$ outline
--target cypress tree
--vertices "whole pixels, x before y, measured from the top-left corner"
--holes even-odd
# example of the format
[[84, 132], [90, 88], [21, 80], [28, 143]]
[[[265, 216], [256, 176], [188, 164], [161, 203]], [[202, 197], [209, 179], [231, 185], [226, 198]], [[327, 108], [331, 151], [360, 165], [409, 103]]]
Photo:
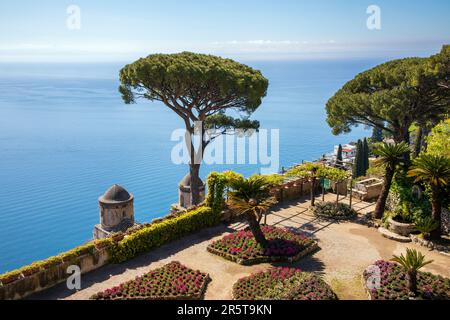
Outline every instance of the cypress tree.
[[339, 144], [338, 151], [337, 150], [336, 165], [338, 166], [342, 166], [343, 164], [343, 149], [341, 144]]
[[367, 138], [364, 138], [363, 144], [362, 147], [362, 151], [363, 155], [362, 160], [362, 176], [365, 176], [369, 167], [369, 147], [368, 143]]
[[383, 130], [377, 127], [375, 127], [373, 128], [372, 141], [377, 142], [382, 142], [383, 138]]
[[358, 140], [356, 151], [356, 155], [354, 163], [353, 172], [353, 178], [357, 178], [362, 176], [363, 170], [363, 144], [361, 140]]

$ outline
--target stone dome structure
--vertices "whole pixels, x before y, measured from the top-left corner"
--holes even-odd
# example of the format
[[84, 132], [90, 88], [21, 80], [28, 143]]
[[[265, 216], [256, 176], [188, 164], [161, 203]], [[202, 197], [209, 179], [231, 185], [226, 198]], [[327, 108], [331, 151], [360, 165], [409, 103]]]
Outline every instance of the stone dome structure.
[[[192, 201], [191, 180], [191, 176], [189, 172], [187, 175], [183, 177], [179, 184], [179, 206], [182, 208], [188, 209], [188, 208], [192, 207]], [[200, 180], [200, 201], [203, 201], [205, 198], [205, 186], [204, 182]]]
[[105, 238], [116, 232], [123, 232], [135, 225], [134, 214], [134, 197], [126, 189], [119, 185], [116, 184], [111, 187], [98, 199], [100, 210], [100, 224], [96, 225], [94, 229], [94, 238], [97, 239]]
[[106, 191], [104, 195], [102, 195], [99, 199], [100, 202], [105, 203], [118, 203], [126, 201], [128, 201], [134, 197], [125, 189], [122, 186], [115, 184]]

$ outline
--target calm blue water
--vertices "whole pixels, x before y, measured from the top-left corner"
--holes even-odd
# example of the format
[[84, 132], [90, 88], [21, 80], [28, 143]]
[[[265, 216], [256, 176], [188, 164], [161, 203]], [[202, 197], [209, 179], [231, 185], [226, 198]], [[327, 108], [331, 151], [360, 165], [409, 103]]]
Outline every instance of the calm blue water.
[[[98, 198], [111, 184], [120, 183], [135, 195], [136, 220], [143, 222], [165, 215], [171, 205], [177, 201], [177, 184], [187, 171], [187, 166], [172, 164], [170, 156], [175, 143], [170, 141], [172, 130], [182, 127], [182, 121], [170, 111], [159, 104], [141, 103], [137, 105], [124, 105], [117, 91], [117, 75], [121, 65], [56, 65], [0, 65], [0, 203], [2, 207], [0, 214], [0, 273], [58, 253], [80, 244], [91, 238], [93, 225], [98, 223]], [[263, 128], [280, 128], [280, 166], [288, 166], [306, 160], [312, 160], [332, 150], [334, 144], [348, 142], [368, 134], [360, 127], [350, 134], [338, 137], [333, 136], [325, 121], [324, 104], [331, 95], [357, 73], [375, 65], [381, 61], [327, 61], [323, 62], [258, 62], [249, 64], [260, 69], [270, 81], [268, 96], [253, 117], [260, 120]], [[260, 171], [257, 165], [203, 166], [203, 177], [211, 170], [233, 169], [248, 175]]]

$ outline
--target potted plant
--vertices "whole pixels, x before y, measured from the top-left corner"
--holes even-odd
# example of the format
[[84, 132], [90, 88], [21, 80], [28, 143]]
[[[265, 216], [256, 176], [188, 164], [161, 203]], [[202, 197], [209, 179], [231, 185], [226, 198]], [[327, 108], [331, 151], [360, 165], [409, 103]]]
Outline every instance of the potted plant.
[[407, 237], [416, 230], [414, 223], [414, 216], [412, 212], [410, 204], [405, 202], [399, 207], [398, 207], [394, 214], [389, 217], [387, 221], [389, 230], [399, 235]]

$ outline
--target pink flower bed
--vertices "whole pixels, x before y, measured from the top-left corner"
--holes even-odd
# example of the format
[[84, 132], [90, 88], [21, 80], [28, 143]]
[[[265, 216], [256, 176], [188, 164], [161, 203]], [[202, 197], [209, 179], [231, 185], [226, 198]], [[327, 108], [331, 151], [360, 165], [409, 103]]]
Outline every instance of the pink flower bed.
[[[410, 297], [407, 288], [406, 274], [405, 273], [400, 266], [392, 262], [391, 262], [381, 260], [374, 263], [374, 266], [378, 267], [380, 272], [380, 287], [375, 289], [367, 289], [372, 300], [408, 300]], [[416, 298], [430, 300], [450, 300], [450, 279], [440, 276], [425, 272], [418, 272], [418, 290], [419, 296]], [[366, 287], [372, 278], [376, 278], [376, 274], [366, 271], [364, 273], [364, 278], [366, 281]]]
[[173, 262], [163, 267], [150, 272], [120, 285], [96, 294], [90, 298], [94, 300], [190, 300], [198, 300], [202, 298], [210, 279], [208, 274], [192, 270], [182, 265], [178, 262]]
[[258, 244], [250, 230], [239, 231], [226, 236], [219, 240], [212, 243], [208, 246], [208, 251], [221, 256], [229, 260], [245, 265], [276, 261], [294, 261], [317, 248], [317, 242], [303, 234], [295, 233], [291, 231], [271, 226], [262, 226], [262, 230], [270, 244], [265, 248]]
[[236, 300], [336, 300], [337, 298], [335, 294], [332, 290], [319, 276], [309, 273], [301, 272], [301, 270], [293, 268], [272, 268], [267, 271], [261, 272], [239, 280], [233, 285], [233, 298]]

